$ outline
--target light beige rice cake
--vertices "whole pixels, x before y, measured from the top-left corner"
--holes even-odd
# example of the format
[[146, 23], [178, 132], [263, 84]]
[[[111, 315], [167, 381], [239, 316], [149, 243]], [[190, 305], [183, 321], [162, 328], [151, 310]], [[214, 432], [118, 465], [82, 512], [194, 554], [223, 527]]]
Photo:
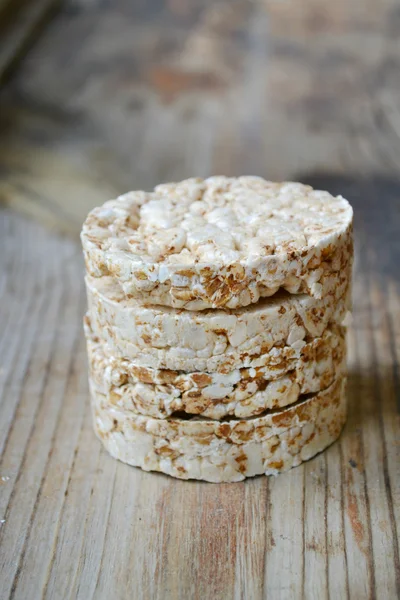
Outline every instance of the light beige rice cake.
[[245, 420], [216, 421], [196, 418], [187, 420], [179, 419], [162, 420], [126, 412], [107, 403], [107, 398], [92, 387], [91, 392], [95, 432], [111, 455], [120, 460], [148, 471], [159, 471], [181, 479], [196, 479], [214, 482], [233, 482], [261, 474], [277, 474], [298, 465], [323, 450], [339, 437], [346, 418], [345, 380], [339, 377], [328, 389], [311, 396], [283, 410], [271, 411], [261, 416]]
[[334, 295], [330, 295], [319, 300], [307, 295], [291, 295], [286, 292], [277, 294], [272, 298], [267, 298], [254, 305], [233, 311], [213, 310], [195, 312], [155, 306], [147, 307], [141, 305], [134, 299], [126, 299], [122, 291], [111, 277], [86, 278], [90, 322], [94, 333], [107, 347], [107, 354], [132, 360], [139, 366], [190, 372], [197, 371], [227, 373], [235, 369], [266, 366], [270, 362], [296, 355], [310, 338], [321, 336], [329, 324], [340, 324], [346, 316], [349, 305], [349, 286], [346, 273], [342, 273]]
[[236, 308], [258, 302], [260, 298], [273, 295], [282, 287], [291, 293], [307, 293], [319, 299], [334, 290], [338, 273], [350, 270], [353, 254], [352, 231], [353, 210], [346, 200], [298, 183], [275, 183], [256, 177], [212, 177], [206, 180], [194, 179], [157, 186], [152, 193], [131, 192], [92, 210], [84, 223], [81, 236], [88, 273], [95, 277], [111, 275], [119, 282], [125, 294], [144, 302], [194, 310], [223, 307]]
[[102, 344], [88, 337], [89, 375], [96, 390], [106, 395], [109, 404], [138, 413], [163, 419], [173, 417], [179, 412], [201, 415], [216, 420], [232, 415], [241, 418], [247, 418], [261, 413], [268, 409], [283, 407], [298, 401], [300, 395], [318, 392], [328, 387], [337, 376], [344, 375], [346, 360], [344, 329], [339, 327], [334, 330], [326, 330], [321, 338], [315, 338], [303, 347], [300, 356], [281, 364], [276, 368], [237, 369], [226, 374], [198, 372], [190, 373], [137, 367], [133, 362], [105, 355]]

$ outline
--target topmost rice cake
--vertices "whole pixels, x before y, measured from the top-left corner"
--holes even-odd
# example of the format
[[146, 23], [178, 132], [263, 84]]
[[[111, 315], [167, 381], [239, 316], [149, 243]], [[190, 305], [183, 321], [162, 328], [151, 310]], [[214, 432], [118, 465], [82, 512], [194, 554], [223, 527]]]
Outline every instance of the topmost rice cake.
[[213, 177], [206, 179], [190, 179], [177, 183], [158, 185], [151, 194], [142, 191], [130, 192], [90, 212], [83, 226], [82, 240], [88, 273], [95, 277], [111, 275], [118, 281], [126, 295], [148, 303], [195, 310], [220, 307], [233, 308], [246, 306], [283, 288], [292, 293], [307, 293], [319, 299], [336, 284], [337, 274], [345, 269], [350, 271], [352, 256], [352, 208], [346, 200], [298, 183], [273, 183], [257, 177]]

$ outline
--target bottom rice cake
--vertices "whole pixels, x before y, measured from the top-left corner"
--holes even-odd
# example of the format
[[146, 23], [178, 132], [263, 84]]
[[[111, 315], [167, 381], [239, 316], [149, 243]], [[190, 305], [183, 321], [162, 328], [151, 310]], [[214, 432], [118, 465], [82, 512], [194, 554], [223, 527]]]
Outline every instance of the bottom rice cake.
[[296, 402], [301, 394], [315, 393], [327, 388], [337, 376], [344, 374], [346, 363], [344, 328], [338, 327], [325, 331], [322, 337], [313, 339], [303, 347], [298, 357], [284, 363], [278, 361], [275, 370], [272, 365], [255, 369], [238, 369], [226, 374], [201, 372], [189, 373], [144, 368], [122, 359], [107, 356], [101, 343], [88, 338], [89, 373], [92, 385], [101, 393], [105, 394], [109, 404], [129, 411], [159, 418], [174, 417], [177, 412], [200, 415], [213, 419], [219, 419], [229, 416], [245, 418], [257, 415], [268, 409], [281, 408]]
[[94, 428], [96, 434], [110, 454], [121, 461], [148, 471], [158, 471], [182, 479], [195, 479], [213, 482], [236, 482], [259, 474], [274, 475], [290, 469], [309, 459], [323, 450], [338, 438], [346, 420], [345, 378], [339, 377], [325, 390], [310, 396], [303, 397], [295, 404], [283, 410], [266, 411], [263, 415], [251, 419], [216, 421], [197, 417], [162, 420], [125, 411], [107, 403], [107, 398], [92, 386], [91, 390]]

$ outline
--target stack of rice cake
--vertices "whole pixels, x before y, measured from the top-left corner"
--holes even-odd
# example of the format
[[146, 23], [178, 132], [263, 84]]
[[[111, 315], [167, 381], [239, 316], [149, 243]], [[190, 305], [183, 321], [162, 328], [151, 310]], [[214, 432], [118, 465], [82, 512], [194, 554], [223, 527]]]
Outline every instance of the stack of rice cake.
[[233, 482], [259, 474], [278, 474], [319, 453], [338, 437], [346, 419], [345, 376], [346, 351], [344, 322], [349, 308], [353, 252], [352, 209], [345, 199], [296, 183], [274, 183], [255, 177], [213, 177], [157, 186], [153, 193], [131, 192], [92, 210], [83, 226], [82, 239], [87, 271], [88, 312], [85, 319], [91, 393], [95, 431], [111, 455], [129, 464], [187, 479], [192, 478], [215, 482]]

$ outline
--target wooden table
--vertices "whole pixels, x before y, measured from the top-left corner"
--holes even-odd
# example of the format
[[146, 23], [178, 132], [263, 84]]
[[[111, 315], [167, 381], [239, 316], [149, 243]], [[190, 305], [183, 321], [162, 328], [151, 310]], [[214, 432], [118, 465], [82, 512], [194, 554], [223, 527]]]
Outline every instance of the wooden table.
[[213, 174], [256, 174], [272, 179], [302, 179], [312, 171], [362, 177], [378, 174], [389, 178], [400, 171], [400, 2], [396, 0], [226, 0], [67, 0], [64, 10], [51, 23], [0, 96], [0, 199], [54, 227], [77, 235], [88, 209], [128, 189], [149, 189], [159, 182]]
[[[81, 322], [85, 307], [82, 257], [77, 240], [58, 236], [8, 208], [0, 208], [0, 593], [1, 599], [219, 600], [380, 598], [391, 600], [399, 597], [400, 463], [399, 382], [400, 344], [400, 184], [395, 176], [400, 159], [395, 92], [399, 13], [391, 3], [347, 3], [332, 3], [323, 11], [312, 2], [240, 2], [236, 4], [174, 1], [130, 4], [121, 0], [115, 3], [75, 3], [55, 20], [2, 95], [0, 106], [4, 126], [0, 153], [1, 193], [9, 204], [74, 233], [78, 230], [83, 211], [113, 193], [191, 174], [251, 172], [271, 177], [296, 177], [349, 198], [356, 211], [356, 251], [353, 322], [349, 332], [349, 420], [340, 441], [310, 462], [276, 478], [258, 477], [242, 483], [220, 485], [177, 481], [162, 475], [145, 473], [108, 458], [91, 431], [85, 351]], [[133, 56], [126, 56], [128, 30]]]

